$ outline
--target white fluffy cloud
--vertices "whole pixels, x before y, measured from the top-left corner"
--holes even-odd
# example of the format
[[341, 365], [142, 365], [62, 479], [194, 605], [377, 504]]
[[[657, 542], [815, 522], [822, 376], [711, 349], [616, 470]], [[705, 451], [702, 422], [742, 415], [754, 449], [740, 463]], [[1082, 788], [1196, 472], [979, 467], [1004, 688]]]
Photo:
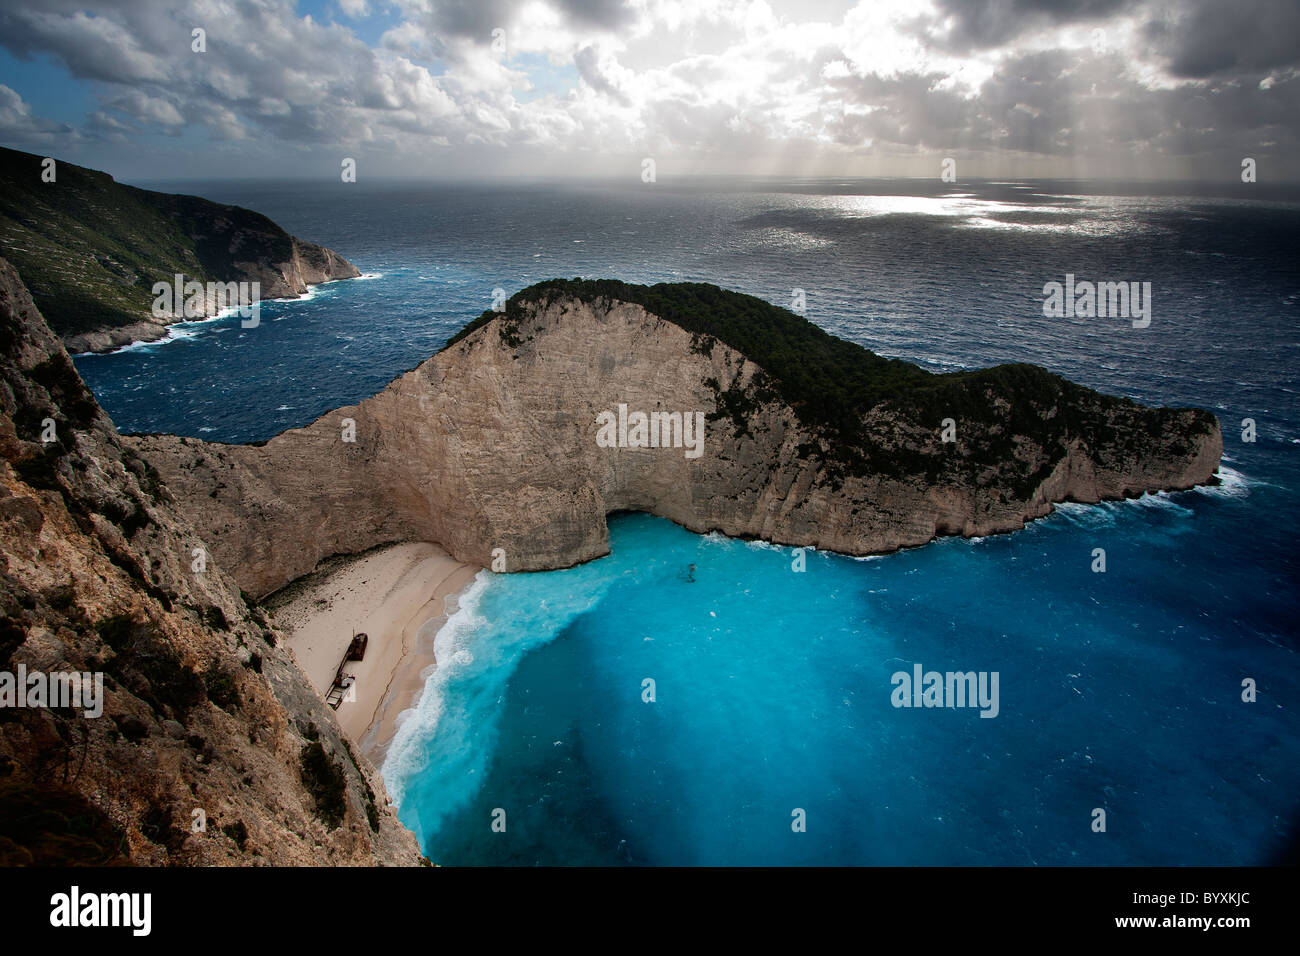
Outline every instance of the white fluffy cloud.
[[16, 91], [4, 84], [0, 84], [0, 139], [18, 146], [33, 146], [75, 142], [80, 139], [80, 134], [70, 127], [33, 117], [30, 107]]

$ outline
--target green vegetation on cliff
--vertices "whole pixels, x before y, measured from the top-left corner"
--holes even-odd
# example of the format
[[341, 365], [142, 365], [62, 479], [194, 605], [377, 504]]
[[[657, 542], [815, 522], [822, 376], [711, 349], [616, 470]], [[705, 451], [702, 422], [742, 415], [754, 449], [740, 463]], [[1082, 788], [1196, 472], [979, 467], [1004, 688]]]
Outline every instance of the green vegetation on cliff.
[[232, 262], [235, 247], [241, 262], [285, 262], [293, 255], [293, 240], [283, 229], [259, 213], [194, 197], [153, 192], [117, 183], [110, 175], [58, 161], [55, 182], [42, 181], [42, 157], [0, 147], [0, 256], [14, 264], [52, 330], [63, 336], [136, 323], [149, 316], [154, 282], [171, 282], [177, 272], [197, 281], [236, 281], [246, 277]]

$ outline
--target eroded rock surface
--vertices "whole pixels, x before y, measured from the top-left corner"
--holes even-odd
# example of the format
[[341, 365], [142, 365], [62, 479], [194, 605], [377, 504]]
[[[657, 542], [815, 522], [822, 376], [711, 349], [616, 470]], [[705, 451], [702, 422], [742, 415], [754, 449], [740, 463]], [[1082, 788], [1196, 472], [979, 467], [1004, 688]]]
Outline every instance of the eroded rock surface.
[[194, 549], [207, 546], [154, 468], [125, 444], [80, 379], [57, 337], [49, 330], [11, 265], [0, 259], [0, 671], [103, 673], [102, 717], [48, 706], [0, 707], [0, 864], [42, 863], [406, 865], [422, 862], [415, 840], [389, 809], [381, 778], [352, 747], [283, 646], [275, 628], [211, 554], [202, 573], [194, 571]]

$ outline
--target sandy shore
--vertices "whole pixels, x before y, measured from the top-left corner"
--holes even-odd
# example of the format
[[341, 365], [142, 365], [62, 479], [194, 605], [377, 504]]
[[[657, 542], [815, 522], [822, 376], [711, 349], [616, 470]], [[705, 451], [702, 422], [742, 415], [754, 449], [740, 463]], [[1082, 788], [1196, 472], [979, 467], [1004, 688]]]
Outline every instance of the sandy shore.
[[342, 728], [378, 766], [395, 732], [397, 714], [416, 703], [425, 683], [420, 673], [433, 664], [433, 637], [456, 607], [456, 599], [472, 582], [480, 568], [458, 562], [434, 544], [410, 543], [382, 547], [358, 556], [336, 558], [268, 598], [266, 605], [285, 634], [290, 648], [313, 686], [324, 697], [355, 632], [367, 633], [369, 641], [364, 660], [347, 664], [345, 672], [355, 676], [355, 700], [345, 700], [336, 712]]

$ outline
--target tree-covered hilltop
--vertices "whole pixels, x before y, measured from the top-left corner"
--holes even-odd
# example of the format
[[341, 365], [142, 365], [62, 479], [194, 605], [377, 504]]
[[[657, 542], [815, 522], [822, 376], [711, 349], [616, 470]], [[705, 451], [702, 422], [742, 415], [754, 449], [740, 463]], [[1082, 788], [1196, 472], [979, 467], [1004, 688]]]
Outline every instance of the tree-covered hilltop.
[[264, 215], [242, 208], [215, 203], [198, 197], [160, 193], [119, 184], [110, 175], [57, 160], [54, 183], [42, 181], [43, 157], [0, 147], [0, 256], [14, 264], [50, 326], [63, 337], [102, 328], [128, 325], [150, 316], [154, 282], [172, 283], [175, 273], [200, 282], [262, 280], [264, 298], [287, 293], [271, 287], [257, 269], [275, 270], [292, 259], [297, 241], [300, 251], [326, 252], [308, 243], [299, 242]]
[[[750, 413], [760, 404], [779, 396], [816, 437], [804, 451], [824, 459], [833, 475], [920, 473], [934, 481], [940, 474], [1006, 465], [1013, 469], [1019, 440], [1027, 436], [1043, 447], [1061, 447], [1078, 438], [1092, 445], [1102, 438], [1097, 429], [1116, 415], [1141, 421], [1151, 438], [1181, 417], [1178, 409], [1146, 409], [1128, 399], [1106, 396], [1033, 365], [1019, 363], [943, 374], [931, 373], [907, 361], [882, 357], [861, 346], [834, 336], [803, 317], [755, 297], [700, 283], [664, 283], [648, 286], [612, 280], [551, 279], [521, 290], [507, 301], [504, 313], [487, 311], [451, 338], [448, 347], [487, 323], [498, 320], [501, 341], [513, 347], [523, 344], [519, 326], [529, 307], [562, 298], [633, 303], [691, 333], [694, 349], [708, 356], [717, 341], [746, 356], [762, 370], [749, 386], [710, 380], [719, 402], [714, 417], [729, 416], [743, 435]], [[947, 455], [944, 449], [899, 441], [898, 421], [938, 434], [946, 417], [957, 422], [962, 456]], [[1218, 427], [1212, 414], [1200, 411], [1186, 440]], [[1017, 485], [1046, 477], [1040, 474], [1019, 476]], [[978, 434], [975, 445], [960, 438]]]

